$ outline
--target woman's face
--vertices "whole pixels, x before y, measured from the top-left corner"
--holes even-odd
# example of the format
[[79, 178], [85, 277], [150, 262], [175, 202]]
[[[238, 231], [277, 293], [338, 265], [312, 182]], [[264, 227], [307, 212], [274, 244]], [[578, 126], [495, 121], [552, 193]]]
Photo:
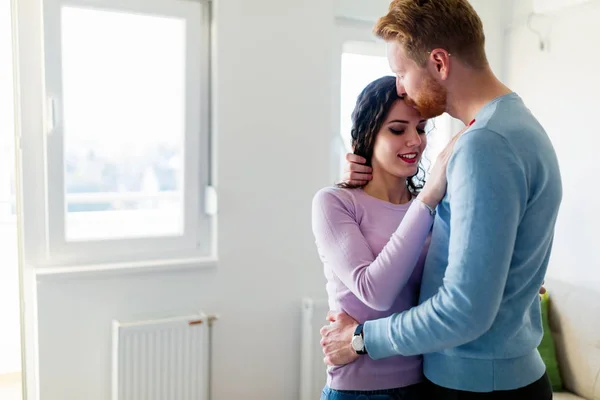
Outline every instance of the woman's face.
[[427, 143], [427, 138], [425, 134], [425, 126], [426, 122], [415, 109], [407, 105], [404, 100], [398, 100], [392, 106], [381, 128], [376, 137], [373, 152], [372, 163], [374, 170], [379, 169], [399, 178], [408, 178], [418, 173], [418, 166]]

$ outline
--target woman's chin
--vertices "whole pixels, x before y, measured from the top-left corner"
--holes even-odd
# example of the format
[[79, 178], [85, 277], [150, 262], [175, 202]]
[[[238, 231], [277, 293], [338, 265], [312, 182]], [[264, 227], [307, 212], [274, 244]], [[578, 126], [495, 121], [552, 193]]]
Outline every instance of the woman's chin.
[[374, 174], [378, 174], [377, 170], [378, 171], [384, 172], [401, 180], [404, 180], [417, 174], [419, 167], [418, 163], [411, 164], [398, 160], [400, 161], [392, 164], [382, 165], [374, 165]]
[[398, 172], [397, 176], [400, 177], [407, 177], [405, 178], [411, 177], [417, 174], [418, 170], [418, 164], [413, 165], [415, 166], [404, 166], [401, 168], [399, 168], [397, 172]]

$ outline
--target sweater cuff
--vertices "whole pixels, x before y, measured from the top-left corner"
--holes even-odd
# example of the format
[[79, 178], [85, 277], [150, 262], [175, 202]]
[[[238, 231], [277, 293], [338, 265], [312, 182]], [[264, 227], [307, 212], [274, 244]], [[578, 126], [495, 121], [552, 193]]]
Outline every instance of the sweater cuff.
[[365, 347], [370, 358], [374, 360], [400, 355], [392, 342], [389, 334], [391, 331], [389, 327], [392, 317], [377, 319], [379, 320], [368, 321], [364, 323], [363, 334], [364, 335]]

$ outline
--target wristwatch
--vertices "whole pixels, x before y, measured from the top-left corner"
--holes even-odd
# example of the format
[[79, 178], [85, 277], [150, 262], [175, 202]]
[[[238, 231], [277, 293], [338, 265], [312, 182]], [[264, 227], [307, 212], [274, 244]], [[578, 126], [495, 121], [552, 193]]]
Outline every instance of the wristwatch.
[[354, 350], [357, 354], [367, 354], [367, 353], [364, 342], [363, 328], [363, 324], [359, 324], [355, 330], [353, 337], [351, 341], [351, 345]]

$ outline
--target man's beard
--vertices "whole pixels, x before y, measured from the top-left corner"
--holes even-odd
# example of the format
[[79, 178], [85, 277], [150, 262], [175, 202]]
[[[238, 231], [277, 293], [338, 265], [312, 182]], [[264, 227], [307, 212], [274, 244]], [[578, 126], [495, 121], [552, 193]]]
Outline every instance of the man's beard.
[[442, 115], [446, 110], [447, 90], [430, 76], [428, 76], [423, 83], [421, 89], [414, 99], [407, 96], [405, 100], [407, 105], [414, 107], [420, 114], [422, 118], [427, 119], [433, 118]]

